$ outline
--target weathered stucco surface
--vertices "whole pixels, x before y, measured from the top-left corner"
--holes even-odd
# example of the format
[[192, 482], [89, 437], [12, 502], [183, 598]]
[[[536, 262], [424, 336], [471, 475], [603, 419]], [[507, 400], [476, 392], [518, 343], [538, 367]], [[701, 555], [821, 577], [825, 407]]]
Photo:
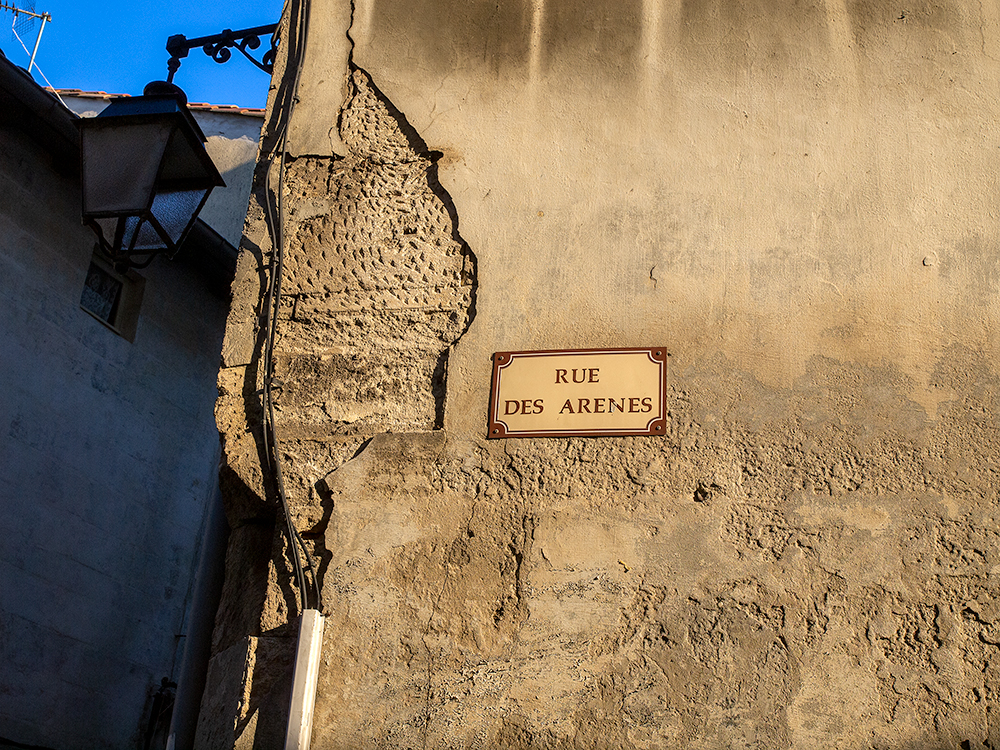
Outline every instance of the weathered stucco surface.
[[[1000, 630], [1000, 554], [997, 336], [998, 232], [1000, 13], [977, 3], [760, 2], [356, 0], [349, 30], [326, 27], [309, 40], [310, 76], [323, 56], [337, 65], [349, 35], [350, 69], [329, 71], [324, 105], [302, 98], [295, 116], [337, 131], [295, 151], [286, 179], [288, 292], [277, 348], [282, 447], [298, 522], [317, 550], [328, 617], [313, 740], [315, 748], [731, 748], [979, 748], [1000, 746], [996, 665]], [[270, 500], [261, 500], [254, 339], [268, 245], [253, 205], [220, 382], [231, 523], [231, 589], [218, 617], [216, 666], [230, 658], [243, 699], [232, 742], [253, 743], [252, 706], [285, 705], [272, 675], [230, 655], [255, 638], [290, 647], [295, 596]], [[670, 356], [667, 437], [485, 441], [491, 353], [510, 350], [665, 345]], [[313, 14], [343, 15], [343, 2], [314, 2]]]

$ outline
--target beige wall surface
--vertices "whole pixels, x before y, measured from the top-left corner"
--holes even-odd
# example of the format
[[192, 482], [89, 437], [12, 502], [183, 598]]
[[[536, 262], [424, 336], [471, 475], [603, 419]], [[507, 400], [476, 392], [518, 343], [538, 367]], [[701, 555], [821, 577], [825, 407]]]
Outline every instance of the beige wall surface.
[[[355, 0], [349, 28], [317, 23], [308, 43], [302, 86], [324, 94], [300, 100], [287, 183], [287, 303], [279, 328], [280, 420], [296, 518], [316, 546], [328, 618], [313, 747], [923, 748], [1000, 746], [996, 644], [1000, 643], [997, 400], [1000, 11], [992, 4], [645, 0]], [[670, 353], [666, 437], [485, 440], [492, 353], [498, 350], [665, 346]], [[260, 461], [247, 424], [256, 360], [249, 346], [260, 297], [257, 268], [269, 250], [252, 203], [242, 286], [237, 283], [220, 407], [232, 524], [259, 528]], [[254, 595], [232, 592], [220, 611], [216, 664], [290, 634], [286, 612], [296, 607], [279, 541]], [[238, 543], [230, 548], [231, 571], [265, 569]], [[315, 18], [341, 18], [347, 3], [315, 0]], [[251, 733], [252, 700], [235, 732]], [[253, 668], [234, 682], [253, 693]]]

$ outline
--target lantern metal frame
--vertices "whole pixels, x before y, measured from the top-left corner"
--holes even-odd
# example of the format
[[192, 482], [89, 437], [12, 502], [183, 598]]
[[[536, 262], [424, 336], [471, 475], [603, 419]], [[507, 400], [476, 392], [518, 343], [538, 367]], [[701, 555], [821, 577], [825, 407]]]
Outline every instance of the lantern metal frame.
[[158, 83], [147, 86], [143, 96], [115, 98], [97, 117], [80, 119], [83, 221], [94, 230], [101, 250], [119, 270], [145, 267], [159, 254], [175, 255], [214, 188], [226, 185], [205, 148], [205, 136], [187, 107], [185, 95], [173, 84]]

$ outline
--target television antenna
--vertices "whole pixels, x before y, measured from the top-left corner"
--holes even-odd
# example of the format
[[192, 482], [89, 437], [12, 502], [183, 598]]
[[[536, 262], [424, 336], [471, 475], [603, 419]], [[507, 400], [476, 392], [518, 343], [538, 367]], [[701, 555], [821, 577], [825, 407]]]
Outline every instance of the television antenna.
[[9, 0], [0, 0], [0, 10], [13, 12], [12, 33], [27, 53], [27, 48], [18, 31], [24, 33], [30, 31], [34, 26], [35, 20], [41, 19], [41, 24], [34, 45], [33, 49], [30, 53], [30, 58], [27, 70], [31, 74], [33, 66], [41, 74], [40, 68], [34, 63], [46, 22], [51, 22], [52, 18], [49, 13], [37, 13], [34, 9], [34, 0], [24, 0], [29, 7], [22, 9]]

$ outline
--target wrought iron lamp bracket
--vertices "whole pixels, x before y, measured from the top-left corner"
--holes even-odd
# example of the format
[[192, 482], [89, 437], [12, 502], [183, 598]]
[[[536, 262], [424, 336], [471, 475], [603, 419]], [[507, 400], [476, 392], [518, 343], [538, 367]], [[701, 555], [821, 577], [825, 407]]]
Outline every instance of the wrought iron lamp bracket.
[[[190, 39], [183, 35], [173, 35], [168, 38], [166, 49], [171, 56], [167, 63], [168, 71], [167, 82], [172, 82], [174, 75], [181, 65], [181, 59], [188, 56], [190, 50], [201, 47], [206, 54], [220, 64], [227, 62], [233, 56], [229, 48], [235, 48], [260, 70], [268, 74], [272, 73], [278, 44], [277, 23], [234, 31], [227, 29], [218, 34]], [[251, 50], [257, 50], [261, 45], [260, 37], [270, 33], [270, 46], [259, 59], [251, 54]]]

